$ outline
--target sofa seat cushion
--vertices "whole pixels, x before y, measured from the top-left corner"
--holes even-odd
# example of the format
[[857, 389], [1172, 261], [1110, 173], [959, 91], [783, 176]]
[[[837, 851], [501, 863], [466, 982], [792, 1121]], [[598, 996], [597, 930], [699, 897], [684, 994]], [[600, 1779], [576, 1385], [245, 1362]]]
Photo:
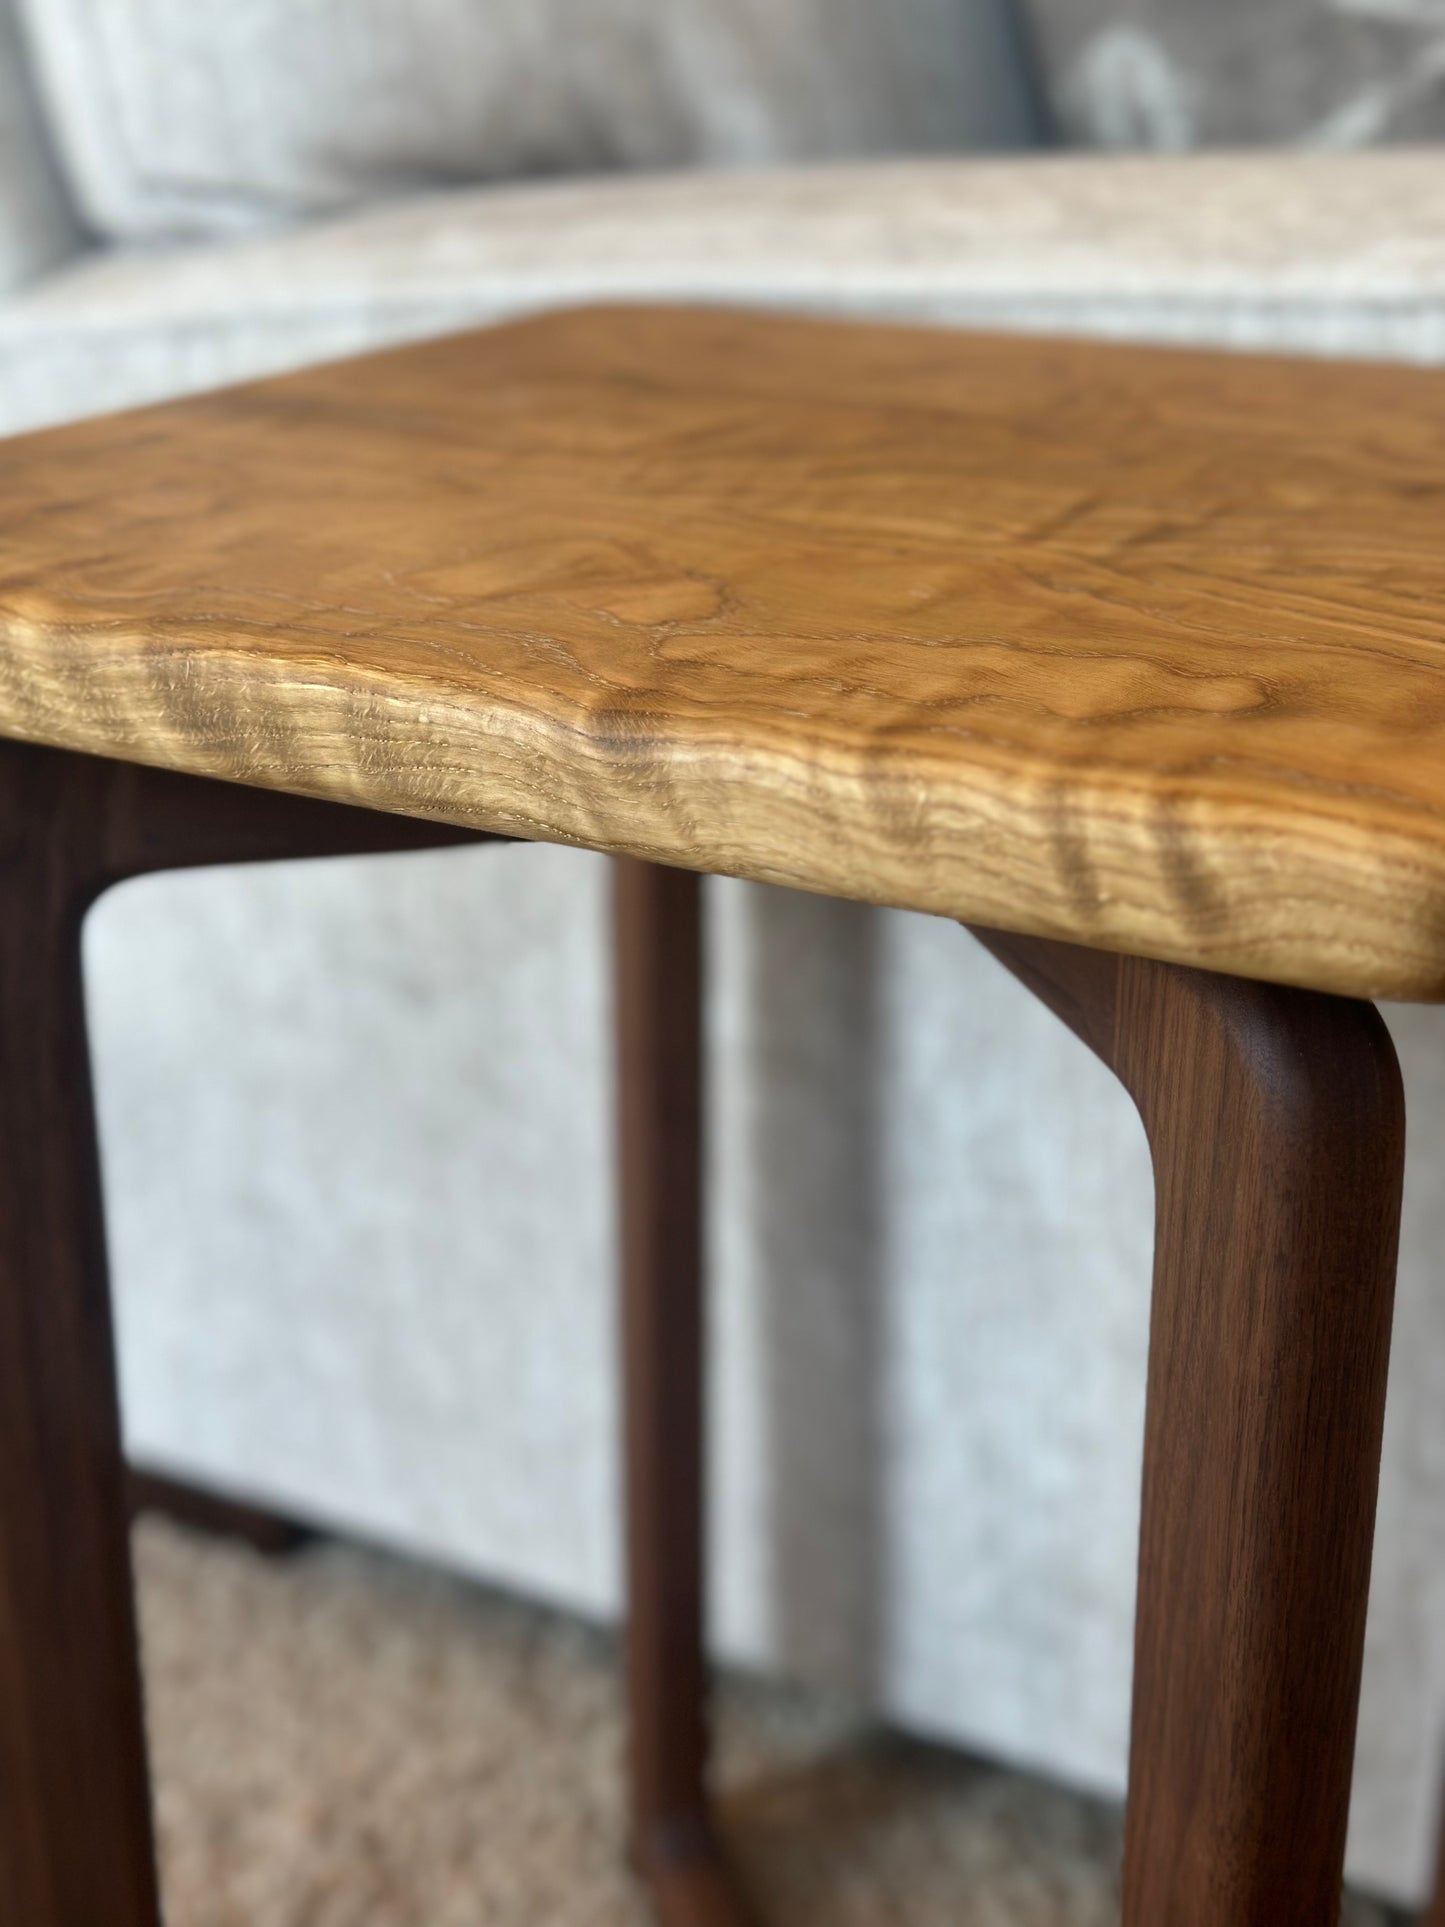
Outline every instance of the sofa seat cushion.
[[18, 0], [30, 28], [58, 140], [86, 214], [100, 233], [133, 239], [243, 231], [433, 186], [546, 173], [786, 160], [1032, 143], [1037, 125], [1008, 0], [718, 0], [238, 0]]
[[1434, 153], [1393, 150], [1346, 156], [1296, 154], [910, 163], [599, 181], [439, 194], [303, 229], [221, 245], [99, 254], [0, 306], [0, 425], [12, 431], [544, 308], [603, 299], [734, 302], [956, 325], [1445, 361], [1445, 173]]

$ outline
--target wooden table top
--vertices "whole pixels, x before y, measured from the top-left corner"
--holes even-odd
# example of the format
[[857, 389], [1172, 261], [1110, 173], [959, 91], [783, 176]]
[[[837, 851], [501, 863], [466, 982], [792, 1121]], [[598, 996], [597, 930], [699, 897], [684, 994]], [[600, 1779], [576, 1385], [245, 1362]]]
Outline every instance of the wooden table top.
[[0, 733], [530, 837], [569, 842], [1350, 994], [1445, 1000], [1445, 375], [1418, 370], [997, 338], [687, 310], [580, 310], [0, 443]]

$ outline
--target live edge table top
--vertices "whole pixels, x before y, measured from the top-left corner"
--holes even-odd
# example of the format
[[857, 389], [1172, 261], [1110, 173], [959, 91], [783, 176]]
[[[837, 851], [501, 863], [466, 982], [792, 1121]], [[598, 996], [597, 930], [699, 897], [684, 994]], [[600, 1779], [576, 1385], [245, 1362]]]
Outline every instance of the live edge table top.
[[563, 841], [1349, 994], [1445, 1000], [1445, 374], [1400, 368], [999, 338], [679, 309], [600, 309], [551, 316], [0, 443], [0, 734], [541, 839]]

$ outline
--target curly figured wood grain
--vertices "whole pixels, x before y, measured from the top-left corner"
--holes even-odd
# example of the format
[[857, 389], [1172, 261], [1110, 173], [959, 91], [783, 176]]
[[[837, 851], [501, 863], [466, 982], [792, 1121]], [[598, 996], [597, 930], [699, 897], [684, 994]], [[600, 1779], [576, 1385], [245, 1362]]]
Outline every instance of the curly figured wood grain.
[[31, 739], [438, 819], [933, 911], [1000, 927], [1353, 994], [1445, 1000], [1445, 377], [1432, 372], [978, 337], [685, 310], [615, 309], [552, 316], [0, 445], [0, 730]]

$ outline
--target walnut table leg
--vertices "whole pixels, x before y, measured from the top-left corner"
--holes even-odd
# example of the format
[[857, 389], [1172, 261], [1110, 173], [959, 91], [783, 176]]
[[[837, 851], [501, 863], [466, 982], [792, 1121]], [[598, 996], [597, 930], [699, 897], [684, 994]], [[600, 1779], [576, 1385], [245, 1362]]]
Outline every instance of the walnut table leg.
[[713, 1827], [706, 1794], [707, 1735], [704, 1625], [700, 885], [697, 876], [630, 860], [615, 863], [615, 936], [628, 1538], [628, 1661], [631, 1732], [631, 1834], [634, 1863], [648, 1884], [662, 1927], [741, 1927], [749, 1916], [732, 1883]]
[[159, 1927], [127, 1535], [128, 1505], [118, 1417], [96, 1151], [86, 1060], [79, 936], [92, 878], [76, 865], [65, 786], [68, 759], [9, 753], [0, 758], [0, 1287], [0, 1921], [35, 1927]]
[[17, 1927], [158, 1927], [159, 1918], [128, 1543], [131, 1491], [123, 1463], [81, 977], [81, 927], [87, 906], [109, 883], [150, 870], [204, 863], [422, 848], [475, 839], [454, 829], [4, 741], [0, 746], [0, 1924]]
[[1109, 1062], [1138, 1104], [1150, 1139], [1156, 1178], [1156, 1256], [1150, 1345], [1128, 1810], [1123, 1881], [1125, 1927], [1328, 1927], [1338, 1916], [1380, 1449], [1403, 1157], [1403, 1103], [1393, 1049], [1379, 1015], [1367, 1004], [980, 931], [981, 939]]

